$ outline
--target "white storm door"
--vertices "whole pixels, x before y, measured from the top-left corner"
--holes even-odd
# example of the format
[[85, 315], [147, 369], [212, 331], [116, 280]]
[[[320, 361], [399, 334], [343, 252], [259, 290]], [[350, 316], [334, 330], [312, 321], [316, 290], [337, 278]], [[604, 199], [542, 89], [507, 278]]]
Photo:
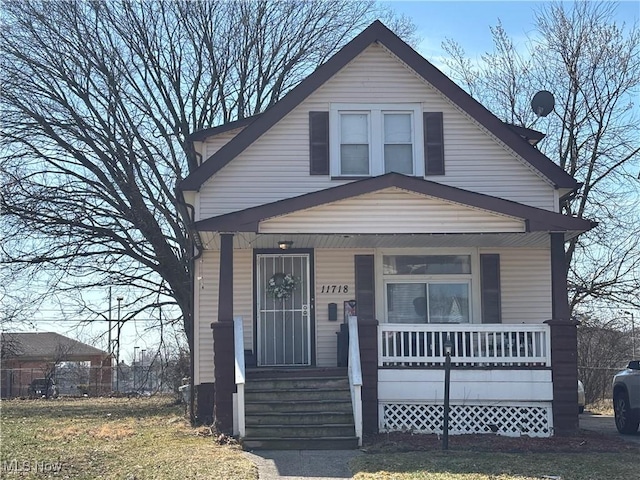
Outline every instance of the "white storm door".
[[[256, 261], [257, 301], [257, 361], [259, 366], [302, 366], [311, 365], [310, 296], [310, 281], [309, 266], [310, 258], [308, 254], [259, 254]], [[283, 276], [292, 277], [295, 283], [292, 289], [279, 289], [281, 299], [269, 286], [269, 282], [273, 277], [280, 287]]]

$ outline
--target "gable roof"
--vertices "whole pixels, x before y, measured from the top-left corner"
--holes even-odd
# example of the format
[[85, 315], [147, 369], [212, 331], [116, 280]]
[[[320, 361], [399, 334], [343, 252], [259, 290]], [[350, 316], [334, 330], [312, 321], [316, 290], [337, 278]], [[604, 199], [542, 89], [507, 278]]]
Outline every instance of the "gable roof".
[[196, 229], [200, 231], [229, 232], [259, 232], [260, 222], [272, 218], [377, 191], [393, 187], [492, 212], [525, 220], [527, 232], [543, 231], [547, 232], [584, 232], [597, 225], [591, 221], [533, 207], [496, 197], [473, 192], [418, 178], [395, 173], [389, 173], [384, 175], [364, 179], [295, 197], [202, 220], [195, 223]]
[[21, 359], [36, 358], [44, 358], [55, 359], [57, 356], [60, 361], [72, 361], [76, 358], [95, 356], [107, 357], [108, 353], [92, 346], [53, 332], [31, 332], [23, 333], [19, 333], [2, 333], [1, 338], [3, 349], [7, 347], [7, 353], [12, 357]]
[[261, 113], [241, 119], [225, 123], [221, 125], [197, 131], [191, 134], [186, 140], [193, 142], [206, 140], [208, 137], [216, 135], [242, 127], [247, 126], [261, 116], [262, 114]]
[[520, 156], [545, 177], [557, 188], [577, 189], [578, 185], [577, 181], [542, 153], [530, 145], [478, 102], [379, 21], [375, 21], [274, 105], [258, 116], [242, 131], [210, 157], [180, 182], [178, 188], [183, 191], [196, 191], [213, 175], [221, 169], [309, 96], [370, 45], [376, 42], [381, 44], [428, 82]]

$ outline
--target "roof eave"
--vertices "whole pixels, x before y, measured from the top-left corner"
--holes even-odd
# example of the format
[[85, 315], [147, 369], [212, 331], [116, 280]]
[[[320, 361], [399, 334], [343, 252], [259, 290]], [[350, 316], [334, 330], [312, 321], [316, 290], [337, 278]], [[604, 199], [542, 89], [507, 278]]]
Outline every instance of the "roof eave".
[[591, 221], [536, 208], [503, 199], [396, 173], [391, 173], [369, 178], [294, 197], [199, 221], [194, 226], [199, 231], [232, 232], [248, 232], [259, 233], [259, 224], [265, 219], [288, 214], [392, 187], [398, 188], [489, 211], [522, 219], [527, 222], [527, 231], [568, 231], [572, 230], [584, 232], [596, 226]]

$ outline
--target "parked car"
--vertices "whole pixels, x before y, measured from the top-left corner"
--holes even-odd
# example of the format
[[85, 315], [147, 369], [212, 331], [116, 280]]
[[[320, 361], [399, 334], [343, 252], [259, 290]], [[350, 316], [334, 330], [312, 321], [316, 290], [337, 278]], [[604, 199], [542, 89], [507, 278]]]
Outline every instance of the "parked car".
[[633, 434], [637, 431], [640, 424], [640, 360], [630, 361], [626, 369], [619, 372], [613, 377], [613, 402], [616, 427], [621, 434]]
[[43, 378], [38, 378], [31, 381], [29, 388], [29, 398], [57, 398], [59, 393], [57, 385], [55, 383], [54, 379], [50, 378], [49, 379]]
[[578, 413], [581, 414], [584, 412], [585, 406], [585, 392], [583, 383], [579, 380], [578, 381]]

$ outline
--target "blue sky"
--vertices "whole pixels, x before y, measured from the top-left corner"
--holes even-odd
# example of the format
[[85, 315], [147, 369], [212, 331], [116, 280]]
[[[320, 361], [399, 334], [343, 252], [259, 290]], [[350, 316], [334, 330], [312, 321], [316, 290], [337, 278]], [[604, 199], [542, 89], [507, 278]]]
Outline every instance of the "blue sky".
[[[492, 48], [491, 26], [495, 26], [500, 20], [509, 36], [515, 41], [516, 47], [524, 43], [526, 36], [534, 32], [534, 11], [552, 2], [511, 0], [507, 1], [483, 1], [479, 0], [463, 1], [436, 1], [432, 0], [398, 1], [392, 0], [388, 2], [397, 12], [408, 15], [418, 26], [418, 35], [423, 39], [417, 50], [434, 64], [438, 64], [437, 57], [443, 54], [441, 44], [447, 37], [458, 43], [465, 49], [467, 56], [474, 58]], [[640, 0], [625, 0], [617, 3], [615, 19], [629, 23], [640, 19]], [[565, 4], [573, 3], [565, 0]]]

